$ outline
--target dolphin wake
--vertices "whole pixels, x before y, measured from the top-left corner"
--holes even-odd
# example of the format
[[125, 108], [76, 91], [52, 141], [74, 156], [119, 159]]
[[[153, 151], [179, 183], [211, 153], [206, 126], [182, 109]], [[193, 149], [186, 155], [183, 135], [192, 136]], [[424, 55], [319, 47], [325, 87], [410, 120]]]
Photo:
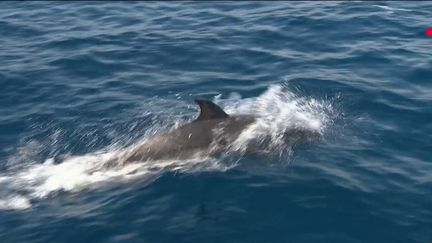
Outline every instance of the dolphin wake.
[[[21, 210], [31, 208], [34, 202], [63, 191], [70, 192], [75, 192], [105, 183], [115, 181], [126, 181], [137, 178], [144, 178], [150, 182], [167, 171], [177, 171], [185, 173], [208, 171], [225, 171], [236, 166], [236, 163], [229, 163], [225, 161], [226, 157], [216, 158], [201, 156], [183, 160], [165, 160], [123, 164], [122, 157], [126, 151], [138, 145], [141, 140], [131, 146], [124, 148], [114, 145], [89, 154], [64, 157], [61, 162], [56, 162], [54, 158], [48, 158], [38, 163], [31, 163], [18, 167], [7, 168], [0, 173], [0, 209], [7, 210]], [[318, 100], [311, 97], [306, 97], [296, 94], [283, 85], [275, 85], [269, 87], [263, 94], [257, 97], [243, 99], [238, 95], [234, 94], [223, 100], [220, 95], [215, 97], [214, 101], [219, 104], [230, 114], [261, 114], [256, 122], [243, 131], [240, 135], [230, 146], [227, 155], [244, 153], [250, 146], [268, 140], [262, 153], [282, 155], [286, 152], [291, 155], [293, 146], [301, 139], [321, 138], [332, 123], [336, 112], [330, 100]], [[292, 137], [288, 143], [283, 141], [281, 132], [288, 129], [293, 130]], [[34, 146], [30, 145], [17, 153], [26, 154], [26, 149], [35, 150]], [[160, 130], [160, 127], [150, 127], [151, 131]]]

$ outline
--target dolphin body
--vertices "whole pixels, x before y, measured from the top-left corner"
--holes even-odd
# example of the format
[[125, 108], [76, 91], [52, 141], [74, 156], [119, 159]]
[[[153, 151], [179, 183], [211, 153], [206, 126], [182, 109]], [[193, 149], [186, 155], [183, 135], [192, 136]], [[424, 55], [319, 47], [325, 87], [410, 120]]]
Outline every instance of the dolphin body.
[[[202, 99], [194, 99], [200, 108], [200, 114], [195, 120], [189, 123], [185, 124], [174, 130], [157, 134], [149, 138], [126, 154], [125, 158], [125, 162], [163, 160], [168, 159], [185, 159], [190, 158], [195, 155], [202, 155], [206, 156], [220, 153], [227, 149], [239, 136], [243, 131], [256, 121], [257, 117], [250, 115], [229, 115], [223, 111], [220, 107], [210, 101]], [[283, 131], [284, 140], [290, 137], [295, 140], [304, 139], [307, 134], [299, 130], [293, 130], [289, 131]], [[268, 142], [270, 138], [263, 138], [261, 142], [265, 140]]]
[[157, 134], [149, 138], [136, 148], [131, 151], [126, 157], [126, 162], [172, 159], [182, 159], [189, 158], [196, 154], [211, 155], [221, 152], [239, 136], [242, 131], [255, 121], [256, 117], [248, 115], [241, 115], [231, 116], [227, 114], [218, 106], [210, 101], [202, 99], [194, 99], [200, 108], [200, 114], [195, 120], [189, 123], [185, 124], [174, 130]]

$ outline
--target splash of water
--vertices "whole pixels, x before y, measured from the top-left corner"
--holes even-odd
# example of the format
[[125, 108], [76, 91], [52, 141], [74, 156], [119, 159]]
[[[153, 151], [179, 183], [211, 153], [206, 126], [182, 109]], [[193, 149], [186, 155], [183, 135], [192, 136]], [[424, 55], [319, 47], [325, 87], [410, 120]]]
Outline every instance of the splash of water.
[[334, 111], [331, 103], [327, 101], [315, 99], [311, 97], [302, 97], [290, 91], [287, 87], [280, 85], [269, 86], [269, 89], [257, 98], [243, 99], [239, 99], [235, 102], [232, 102], [224, 109], [230, 113], [260, 114], [256, 122], [242, 132], [238, 138], [231, 146], [233, 151], [245, 151], [255, 143], [267, 143], [264, 149], [271, 153], [280, 153], [284, 150], [290, 150], [292, 146], [301, 141], [306, 141], [324, 136], [327, 127], [331, 124]]
[[[131, 148], [122, 149], [111, 146], [104, 150], [78, 156], [72, 156], [65, 158], [59, 163], [55, 163], [54, 157], [47, 159], [42, 163], [31, 162], [27, 166], [13, 167], [0, 174], [0, 209], [26, 209], [32, 207], [32, 200], [45, 198], [60, 191], [75, 192], [103, 183], [110, 183], [113, 179], [126, 181], [137, 177], [152, 180], [167, 171], [196, 172], [212, 170], [223, 171], [230, 169], [233, 165], [226, 164], [222, 159], [197, 157], [185, 160], [170, 160], [123, 164], [121, 162], [124, 151]], [[306, 131], [312, 134], [323, 135], [325, 130], [331, 121], [332, 108], [331, 103], [297, 95], [280, 85], [276, 85], [271, 87], [259, 97], [243, 99], [238, 95], [231, 96], [227, 101], [215, 96], [215, 102], [220, 103], [228, 113], [261, 114], [255, 123], [243, 132], [231, 146], [231, 151], [243, 152], [258, 138], [268, 137], [270, 142], [267, 148], [272, 152], [290, 149], [292, 144], [287, 146], [284, 143], [281, 131], [292, 130]], [[20, 151], [18, 158], [23, 161], [22, 155], [26, 151]], [[29, 144], [29, 149], [34, 150], [34, 146]], [[153, 126], [150, 130], [159, 130]]]

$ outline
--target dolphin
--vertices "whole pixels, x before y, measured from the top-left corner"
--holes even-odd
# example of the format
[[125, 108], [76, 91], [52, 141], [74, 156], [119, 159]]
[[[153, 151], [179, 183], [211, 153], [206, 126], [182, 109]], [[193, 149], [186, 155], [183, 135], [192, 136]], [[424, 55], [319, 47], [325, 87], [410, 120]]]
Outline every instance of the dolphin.
[[[201, 99], [194, 99], [200, 108], [200, 113], [196, 119], [173, 130], [157, 134], [147, 139], [142, 143], [130, 150], [124, 158], [126, 162], [163, 160], [170, 159], [185, 159], [193, 157], [195, 155], [215, 155], [224, 151], [239, 137], [241, 133], [256, 121], [258, 117], [251, 115], [229, 115], [221, 108], [209, 100]], [[301, 138], [306, 135], [297, 130], [283, 131], [283, 137], [294, 137]], [[267, 142], [271, 139], [266, 137]]]

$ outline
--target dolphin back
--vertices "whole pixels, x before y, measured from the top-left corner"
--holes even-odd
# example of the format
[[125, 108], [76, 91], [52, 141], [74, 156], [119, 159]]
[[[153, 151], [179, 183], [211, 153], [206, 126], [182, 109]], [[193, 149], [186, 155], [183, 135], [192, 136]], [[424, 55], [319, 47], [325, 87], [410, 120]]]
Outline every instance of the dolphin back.
[[198, 152], [208, 155], [216, 153], [235, 140], [242, 131], [246, 127], [254, 121], [254, 117], [244, 116], [230, 116], [226, 113], [218, 106], [211, 101], [200, 99], [194, 100], [200, 107], [200, 113], [196, 120], [181, 126], [176, 129], [170, 131], [157, 134], [149, 138], [140, 145], [127, 157], [126, 161], [140, 161], [166, 159], [181, 159], [190, 157]]

